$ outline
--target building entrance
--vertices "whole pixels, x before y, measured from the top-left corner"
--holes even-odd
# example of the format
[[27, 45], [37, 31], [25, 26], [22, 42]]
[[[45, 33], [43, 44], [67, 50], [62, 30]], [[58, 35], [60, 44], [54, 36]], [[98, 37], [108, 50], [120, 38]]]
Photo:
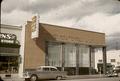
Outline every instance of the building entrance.
[[7, 73], [5, 72], [9, 73], [7, 72], [12, 73], [17, 73], [18, 72], [19, 64], [19, 58], [20, 54], [19, 56], [19, 50], [20, 46], [18, 40], [17, 42], [17, 38], [16, 35], [12, 34], [2, 33], [0, 33], [0, 73]]
[[18, 56], [0, 56], [0, 72], [3, 73], [7, 72], [16, 73], [18, 72]]

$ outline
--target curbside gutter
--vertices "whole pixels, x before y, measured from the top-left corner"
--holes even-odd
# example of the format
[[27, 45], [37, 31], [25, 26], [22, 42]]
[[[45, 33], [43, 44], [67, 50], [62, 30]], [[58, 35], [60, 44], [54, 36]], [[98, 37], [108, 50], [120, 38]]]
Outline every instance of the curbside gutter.
[[97, 78], [105, 78], [107, 76], [103, 75], [76, 75], [72, 76], [67, 76], [67, 79], [84, 79]]

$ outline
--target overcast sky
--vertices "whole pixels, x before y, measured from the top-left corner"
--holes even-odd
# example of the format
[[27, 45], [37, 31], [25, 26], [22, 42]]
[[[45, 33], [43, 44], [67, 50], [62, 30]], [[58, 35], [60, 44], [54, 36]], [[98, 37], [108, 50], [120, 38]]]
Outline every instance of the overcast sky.
[[120, 45], [120, 5], [120, 1], [116, 0], [3, 0], [2, 5], [2, 22], [3, 24], [18, 25], [23, 25], [27, 20], [31, 20], [31, 18], [34, 14], [39, 13], [40, 17], [40, 22], [45, 23], [70, 27], [81, 29], [83, 29], [93, 31], [102, 32], [106, 34], [107, 40], [107, 44], [109, 44], [110, 49], [115, 48], [117, 44], [119, 49]]

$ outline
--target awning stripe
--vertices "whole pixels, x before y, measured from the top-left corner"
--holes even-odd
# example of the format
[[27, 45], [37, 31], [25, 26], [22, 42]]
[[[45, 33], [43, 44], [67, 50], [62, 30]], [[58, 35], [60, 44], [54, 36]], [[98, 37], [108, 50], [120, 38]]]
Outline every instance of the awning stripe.
[[0, 53], [0, 56], [21, 56], [19, 54], [15, 53]]

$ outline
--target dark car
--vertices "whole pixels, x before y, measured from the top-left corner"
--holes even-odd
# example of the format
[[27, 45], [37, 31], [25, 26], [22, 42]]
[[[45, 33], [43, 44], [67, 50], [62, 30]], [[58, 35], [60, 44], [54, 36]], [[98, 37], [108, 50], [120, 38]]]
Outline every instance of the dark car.
[[4, 81], [1, 77], [0, 75], [0, 81]]

